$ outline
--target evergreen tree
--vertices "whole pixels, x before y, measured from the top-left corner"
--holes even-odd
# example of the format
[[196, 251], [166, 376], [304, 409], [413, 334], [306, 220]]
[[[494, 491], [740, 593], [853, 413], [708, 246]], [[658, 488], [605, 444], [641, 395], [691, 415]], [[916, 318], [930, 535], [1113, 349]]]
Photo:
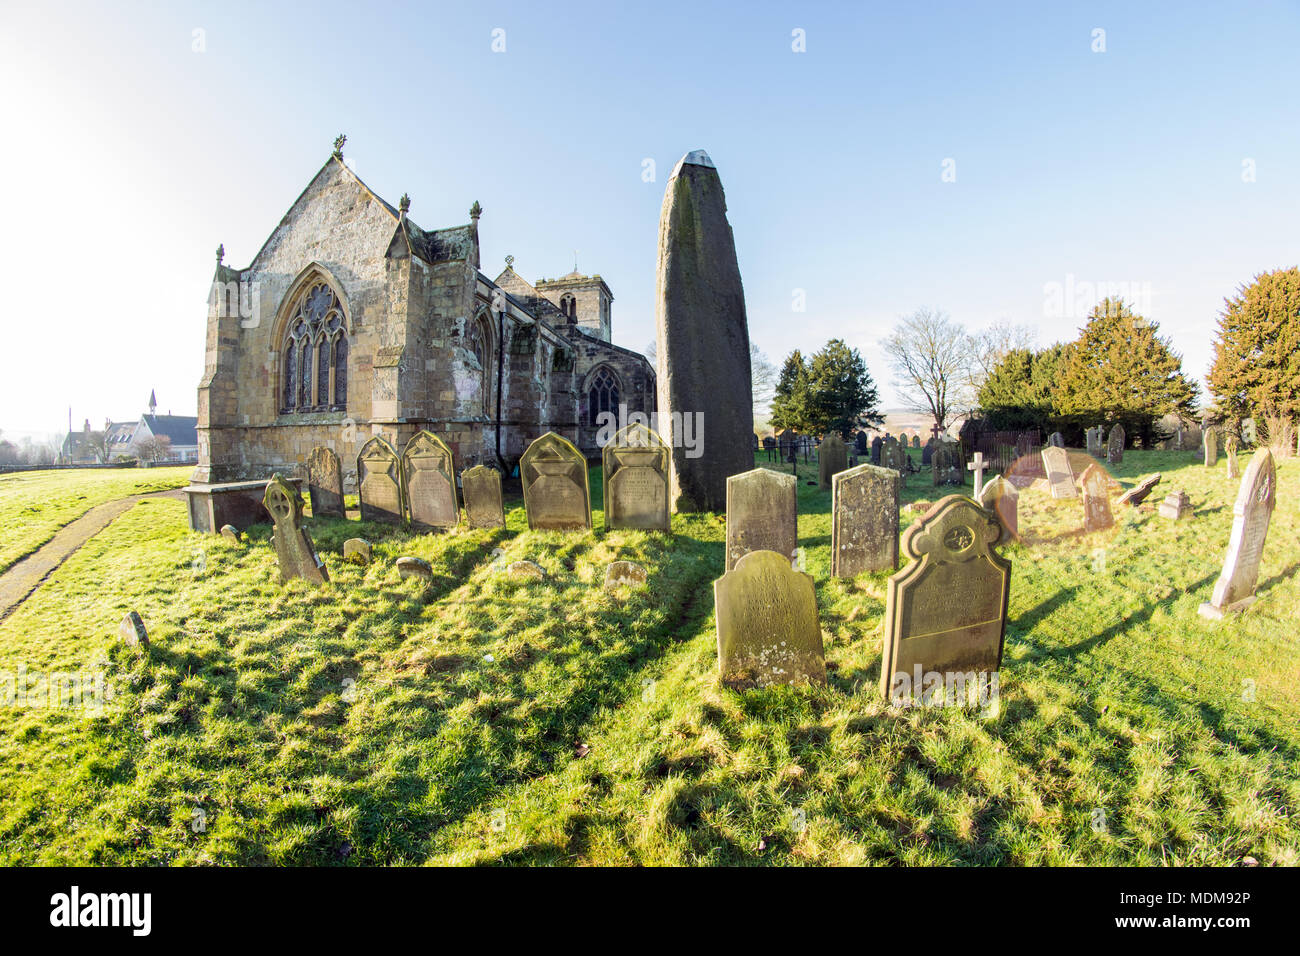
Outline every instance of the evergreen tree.
[[1169, 413], [1192, 414], [1197, 390], [1196, 383], [1181, 371], [1181, 358], [1159, 334], [1157, 324], [1134, 313], [1124, 302], [1107, 297], [1095, 307], [1079, 338], [1065, 350], [1052, 402], [1059, 420], [1079, 431], [1092, 424], [1122, 423], [1129, 443], [1140, 438], [1144, 448], [1151, 448], [1160, 437], [1155, 423]]
[[1055, 386], [1066, 346], [1057, 344], [1037, 352], [1021, 348], [1011, 350], [995, 365], [979, 390], [978, 405], [990, 427], [996, 430], [1040, 429], [1044, 432], [1055, 430], [1056, 417], [1052, 394]]
[[858, 350], [849, 348], [841, 339], [833, 339], [813, 357], [808, 370], [812, 415], [810, 423], [814, 433], [822, 435], [837, 432], [847, 441], [855, 429], [882, 423], [884, 419], [878, 410], [879, 398], [877, 389]]
[[800, 351], [796, 349], [784, 361], [772, 399], [770, 421], [774, 430], [792, 429], [802, 433], [811, 433], [811, 417], [809, 383], [809, 370]]
[[1251, 285], [1239, 288], [1236, 296], [1227, 300], [1218, 322], [1218, 333], [1209, 380], [1210, 390], [1222, 412], [1237, 422], [1252, 416], [1260, 430], [1276, 444], [1291, 444], [1287, 439], [1300, 416], [1300, 269], [1292, 268], [1257, 275]]

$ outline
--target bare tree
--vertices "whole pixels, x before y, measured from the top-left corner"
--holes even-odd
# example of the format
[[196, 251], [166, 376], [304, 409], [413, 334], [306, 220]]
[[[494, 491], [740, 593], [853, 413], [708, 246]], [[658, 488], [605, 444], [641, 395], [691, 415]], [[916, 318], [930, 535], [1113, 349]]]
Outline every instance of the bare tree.
[[751, 374], [753, 407], [755, 411], [767, 408], [775, 394], [779, 371], [757, 345], [751, 342]]
[[1017, 350], [1033, 350], [1036, 343], [1036, 332], [1031, 326], [1015, 324], [1008, 321], [1001, 321], [973, 335], [976, 350], [975, 379], [971, 384], [976, 393], [1001, 361], [1011, 352]]
[[168, 459], [171, 454], [171, 441], [166, 435], [145, 438], [135, 443], [135, 450], [142, 460], [153, 462]]
[[980, 366], [979, 348], [974, 338], [958, 323], [953, 322], [946, 312], [921, 307], [910, 316], [903, 318], [890, 336], [882, 343], [895, 377], [894, 385], [907, 409], [929, 414], [942, 431], [957, 417], [970, 411], [975, 401], [975, 384]]

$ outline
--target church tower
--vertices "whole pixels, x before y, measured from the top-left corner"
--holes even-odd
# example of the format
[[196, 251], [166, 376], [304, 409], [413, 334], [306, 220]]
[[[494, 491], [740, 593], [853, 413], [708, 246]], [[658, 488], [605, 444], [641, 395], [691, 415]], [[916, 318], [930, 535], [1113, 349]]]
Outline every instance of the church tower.
[[612, 333], [612, 293], [599, 274], [589, 276], [581, 274], [576, 269], [572, 272], [555, 280], [542, 279], [535, 283], [535, 287], [541, 295], [551, 302], [567, 317], [569, 322], [591, 335], [605, 342], [610, 342]]

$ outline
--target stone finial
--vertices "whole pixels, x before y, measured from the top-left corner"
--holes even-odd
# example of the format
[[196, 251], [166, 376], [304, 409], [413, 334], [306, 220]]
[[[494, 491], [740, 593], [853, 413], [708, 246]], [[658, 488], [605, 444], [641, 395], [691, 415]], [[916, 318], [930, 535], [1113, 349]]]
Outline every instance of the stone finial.
[[471, 219], [476, 223], [480, 217], [482, 212], [482, 208], [479, 202], [476, 200], [471, 207], [469, 211]]
[[399, 211], [404, 217], [409, 211], [411, 202], [410, 199], [409, 194], [403, 193], [399, 201]]
[[334, 140], [334, 144], [333, 156], [341, 159], [343, 154], [343, 147], [347, 140], [347, 136], [341, 133]]
[[514, 259], [513, 255], [507, 255], [505, 258], [505, 262], [507, 269], [513, 269], [513, 265]]
[[217, 265], [222, 265], [225, 253], [224, 248], [224, 244], [219, 244], [216, 250], [216, 255]]

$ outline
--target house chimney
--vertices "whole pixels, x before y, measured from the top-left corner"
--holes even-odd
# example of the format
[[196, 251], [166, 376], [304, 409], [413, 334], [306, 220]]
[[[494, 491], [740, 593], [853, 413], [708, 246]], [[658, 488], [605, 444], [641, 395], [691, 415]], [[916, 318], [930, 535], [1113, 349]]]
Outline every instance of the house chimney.
[[88, 434], [91, 430], [91, 426], [88, 417], [84, 422], [84, 432]]

